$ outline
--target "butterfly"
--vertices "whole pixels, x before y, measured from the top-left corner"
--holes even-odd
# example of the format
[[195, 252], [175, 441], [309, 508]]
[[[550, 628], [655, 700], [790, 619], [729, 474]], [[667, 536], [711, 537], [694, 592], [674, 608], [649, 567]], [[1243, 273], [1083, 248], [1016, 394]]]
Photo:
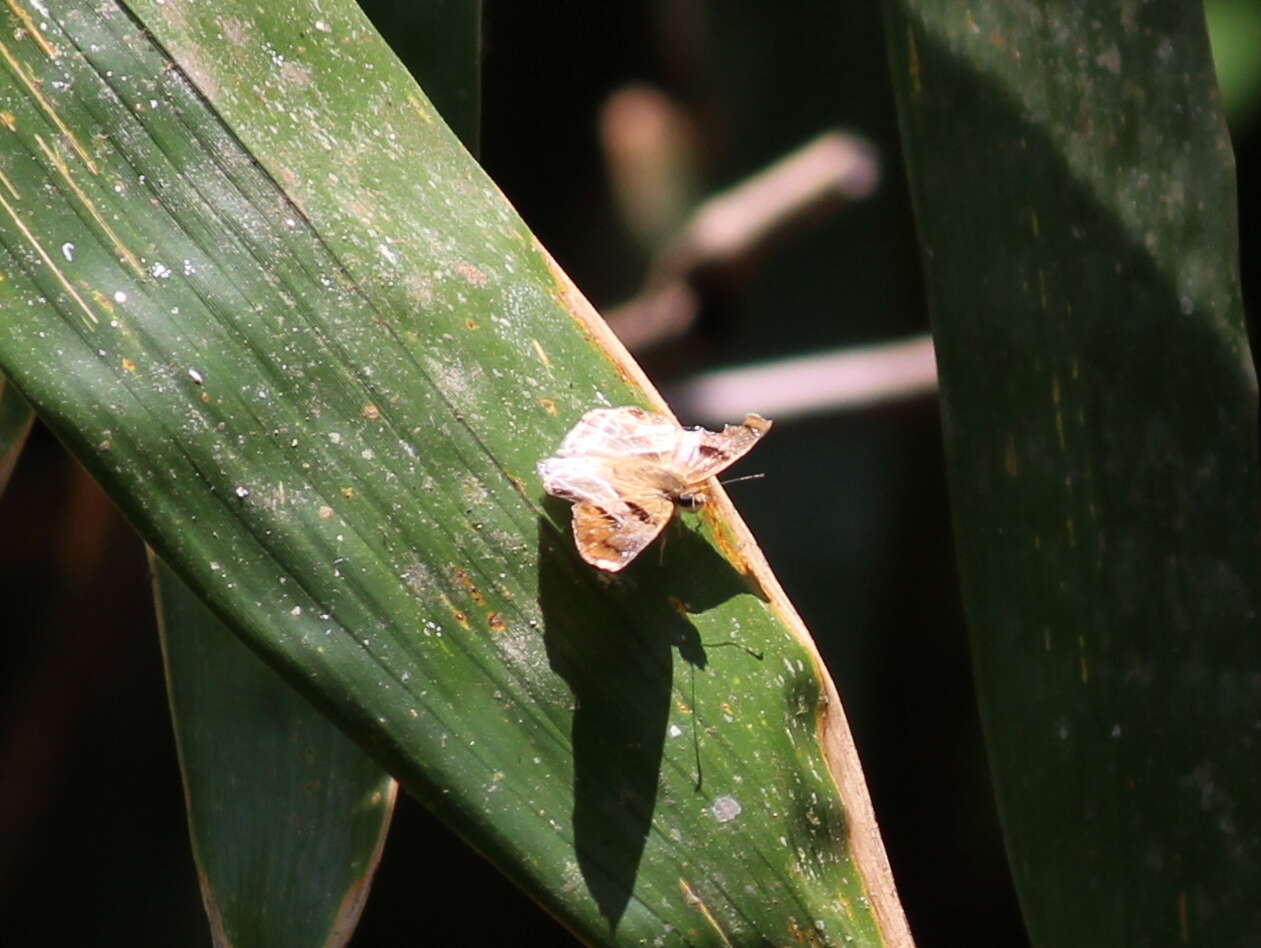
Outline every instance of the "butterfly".
[[539, 462], [538, 469], [546, 493], [573, 502], [573, 531], [578, 552], [587, 563], [613, 573], [628, 565], [664, 529], [676, 505], [691, 511], [708, 501], [705, 482], [746, 454], [771, 426], [771, 421], [750, 413], [741, 425], [726, 425], [720, 433], [701, 428], [683, 428], [671, 418], [635, 406], [594, 409], [586, 412], [565, 437], [556, 455]]

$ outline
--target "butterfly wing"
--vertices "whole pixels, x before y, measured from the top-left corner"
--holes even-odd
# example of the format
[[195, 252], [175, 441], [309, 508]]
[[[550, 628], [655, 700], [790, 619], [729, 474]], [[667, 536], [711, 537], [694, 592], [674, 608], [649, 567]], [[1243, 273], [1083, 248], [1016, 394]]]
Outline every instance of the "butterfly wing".
[[573, 502], [573, 530], [577, 547], [584, 560], [601, 569], [616, 572], [624, 567], [661, 532], [673, 512], [673, 501], [657, 482], [659, 476], [655, 464], [640, 460], [585, 456], [581, 457], [554, 457], [540, 463], [539, 472], [547, 493]]
[[673, 511], [673, 502], [664, 494], [650, 494], [640, 498], [632, 498], [622, 502], [620, 507], [609, 508], [590, 502], [580, 502], [573, 506], [573, 529], [577, 549], [584, 560], [592, 565], [610, 572], [617, 572], [627, 565], [662, 531]]
[[690, 486], [698, 484], [723, 471], [749, 451], [771, 426], [771, 422], [755, 414], [748, 414], [741, 425], [726, 425], [720, 433], [701, 429], [682, 430], [682, 434], [691, 438], [678, 458], [678, 475], [683, 482]]
[[595, 409], [586, 412], [565, 437], [557, 453], [557, 457], [583, 457], [636, 458], [661, 462], [675, 455], [686, 432], [669, 417], [632, 406]]

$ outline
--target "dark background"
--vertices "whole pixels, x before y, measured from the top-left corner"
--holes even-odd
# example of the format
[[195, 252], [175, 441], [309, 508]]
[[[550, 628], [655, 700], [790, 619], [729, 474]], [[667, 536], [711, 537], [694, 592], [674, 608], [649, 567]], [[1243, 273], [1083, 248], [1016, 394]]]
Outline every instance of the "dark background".
[[[616, 212], [596, 131], [601, 104], [627, 82], [649, 83], [679, 103], [699, 130], [702, 194], [735, 183], [825, 130], [839, 128], [867, 135], [879, 149], [885, 171], [877, 194], [796, 234], [756, 264], [720, 278], [691, 337], [644, 360], [655, 381], [664, 385], [702, 370], [910, 335], [927, 329], [877, 3], [865, 2], [646, 0], [589, 5], [492, 0], [486, 4], [482, 158], [489, 172], [577, 284], [603, 309], [632, 295], [642, 282], [647, 256]], [[768, 477], [731, 489], [769, 560], [819, 642], [854, 730], [904, 905], [921, 946], [976, 943], [1020, 946], [1024, 941], [991, 804], [971, 687], [966, 635], [956, 588], [936, 404], [923, 397], [894, 406], [782, 422], [758, 449], [756, 464]], [[126, 941], [135, 945], [209, 944], [187, 838], [141, 544], [84, 473], [38, 428], [0, 506], [0, 592], [12, 623], [0, 642], [0, 929], [13, 944]], [[404, 797], [354, 946], [424, 943], [455, 945], [564, 943], [569, 936], [416, 805]], [[1259, 131], [1245, 97], [1231, 95], [1238, 162], [1245, 290], [1253, 284]], [[424, 47], [405, 2], [365, 4], [404, 60]]]

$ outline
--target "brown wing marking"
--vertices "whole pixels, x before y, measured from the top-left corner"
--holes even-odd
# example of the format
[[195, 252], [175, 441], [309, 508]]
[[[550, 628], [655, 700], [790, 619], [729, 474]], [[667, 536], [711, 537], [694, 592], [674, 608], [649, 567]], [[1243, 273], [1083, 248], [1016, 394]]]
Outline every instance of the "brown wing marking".
[[673, 504], [670, 498], [662, 494], [649, 494], [624, 500], [615, 506], [585, 501], [577, 503], [572, 507], [573, 529], [577, 548], [584, 560], [594, 566], [612, 572], [620, 571], [659, 534], [672, 515]]
[[694, 485], [720, 473], [749, 451], [754, 445], [771, 427], [771, 422], [755, 414], [748, 414], [741, 425], [726, 425], [721, 432], [703, 431], [699, 445], [686, 467], [684, 480], [690, 485]]

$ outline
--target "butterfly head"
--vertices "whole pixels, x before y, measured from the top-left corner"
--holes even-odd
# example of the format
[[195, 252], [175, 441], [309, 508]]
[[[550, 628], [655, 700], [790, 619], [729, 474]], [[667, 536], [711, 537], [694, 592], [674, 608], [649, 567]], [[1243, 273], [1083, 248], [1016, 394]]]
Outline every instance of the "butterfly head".
[[686, 489], [673, 496], [674, 501], [677, 507], [690, 512], [698, 510], [707, 503], [708, 498], [702, 486]]

